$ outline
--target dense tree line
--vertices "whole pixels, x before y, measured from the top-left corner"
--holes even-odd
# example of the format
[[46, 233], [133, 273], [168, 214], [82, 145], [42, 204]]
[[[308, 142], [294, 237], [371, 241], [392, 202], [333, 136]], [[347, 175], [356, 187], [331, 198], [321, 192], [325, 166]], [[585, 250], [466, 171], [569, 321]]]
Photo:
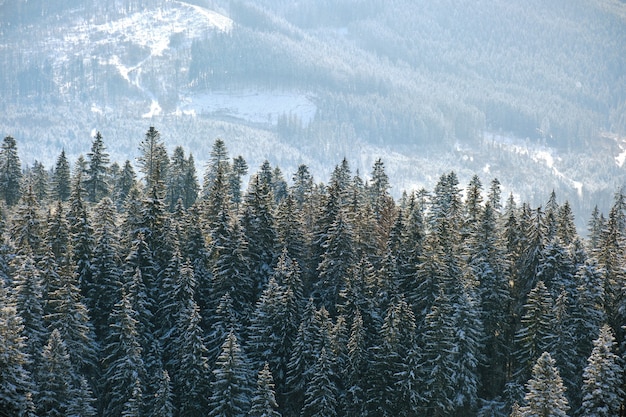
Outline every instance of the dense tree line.
[[626, 349], [626, 196], [619, 192], [609, 213], [592, 212], [587, 240], [578, 236], [569, 202], [559, 203], [554, 193], [538, 208], [503, 197], [496, 178], [486, 187], [476, 175], [463, 192], [454, 171], [442, 175], [433, 190], [419, 190], [393, 200], [383, 161], [376, 161], [368, 178], [352, 173], [347, 159], [336, 166], [327, 184], [317, 183], [303, 164], [288, 183], [280, 169], [264, 162], [241, 190], [249, 169], [243, 157], [231, 158], [223, 140], [215, 141], [200, 185], [193, 158], [178, 146], [170, 156], [157, 130], [151, 126], [140, 143], [139, 178], [132, 162], [110, 162], [103, 137], [97, 133], [87, 154], [70, 165], [63, 150], [50, 171], [40, 164], [22, 172], [15, 139], [6, 136], [0, 151], [0, 195], [2, 199], [0, 265], [0, 415], [39, 416], [481, 416], [624, 416], [624, 353]]

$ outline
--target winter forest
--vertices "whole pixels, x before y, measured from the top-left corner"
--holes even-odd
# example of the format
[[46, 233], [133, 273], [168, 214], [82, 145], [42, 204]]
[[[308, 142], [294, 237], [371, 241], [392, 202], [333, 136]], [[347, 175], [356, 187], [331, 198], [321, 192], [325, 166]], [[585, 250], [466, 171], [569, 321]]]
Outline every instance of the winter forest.
[[617, 191], [610, 213], [591, 212], [586, 232], [576, 230], [570, 204], [552, 193], [538, 208], [501, 193], [497, 178], [484, 183], [477, 175], [464, 187], [453, 172], [443, 173], [433, 190], [407, 192], [394, 201], [383, 161], [378, 159], [367, 176], [352, 171], [348, 160], [339, 161], [327, 184], [316, 182], [305, 164], [289, 175], [265, 162], [253, 173], [242, 156], [231, 157], [223, 140], [215, 140], [203, 174], [197, 172], [192, 155], [179, 146], [170, 151], [153, 126], [138, 141], [141, 156], [135, 161], [111, 162], [104, 139], [98, 132], [84, 157], [70, 163], [61, 149], [53, 168], [37, 163], [23, 170], [15, 138], [6, 136], [0, 150], [1, 235], [0, 259], [0, 416], [150, 417], [242, 416], [623, 416], [626, 333], [626, 193]]

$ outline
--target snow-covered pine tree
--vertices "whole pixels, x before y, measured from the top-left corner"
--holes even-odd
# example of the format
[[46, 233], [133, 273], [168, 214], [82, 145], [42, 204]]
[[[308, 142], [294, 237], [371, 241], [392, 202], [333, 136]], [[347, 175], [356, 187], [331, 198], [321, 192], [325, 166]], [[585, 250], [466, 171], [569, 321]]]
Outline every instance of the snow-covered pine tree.
[[64, 417], [68, 415], [68, 410], [73, 399], [73, 382], [81, 380], [73, 373], [73, 367], [64, 342], [59, 331], [56, 329], [51, 333], [47, 343], [42, 352], [43, 359], [40, 367], [37, 372], [38, 376], [38, 391], [36, 397], [37, 411], [40, 415], [44, 415], [52, 417]]
[[103, 362], [104, 368], [104, 386], [103, 391], [104, 411], [107, 416], [116, 417], [121, 417], [128, 401], [132, 399], [133, 391], [128, 387], [134, 387], [137, 381], [141, 383], [145, 380], [146, 372], [142, 356], [142, 351], [137, 330], [138, 323], [129, 297], [124, 291], [121, 299], [115, 306], [110, 318], [110, 330], [104, 352]]
[[15, 271], [13, 278], [13, 288], [17, 312], [22, 320], [23, 330], [22, 335], [28, 342], [24, 353], [28, 354], [31, 362], [27, 364], [27, 368], [32, 374], [38, 367], [41, 357], [42, 350], [48, 337], [48, 333], [44, 321], [44, 316], [43, 283], [38, 270], [35, 265], [31, 257], [26, 255], [15, 258], [13, 264]]
[[12, 242], [16, 249], [17, 254], [27, 253], [31, 254], [37, 262], [44, 251], [44, 227], [39, 210], [39, 205], [33, 192], [32, 187], [27, 187], [20, 199], [14, 214], [12, 225], [9, 232]]
[[63, 149], [57, 158], [55, 167], [52, 178], [52, 196], [56, 199], [64, 202], [68, 200], [71, 192], [70, 183], [70, 167], [64, 149]]
[[0, 280], [0, 328], [0, 376], [0, 408], [9, 416], [34, 416], [34, 413], [28, 415], [27, 411], [34, 409], [32, 394], [33, 395], [34, 388], [30, 374], [26, 369], [29, 359], [26, 353], [26, 338], [22, 335], [23, 329], [22, 321], [17, 311], [14, 301], [7, 292], [4, 280]]
[[21, 193], [21, 182], [22, 174], [21, 163], [18, 154], [16, 140], [10, 136], [6, 136], [4, 139], [0, 148], [0, 196], [7, 206], [14, 206], [19, 201]]
[[318, 274], [318, 279], [314, 284], [314, 290], [317, 297], [319, 297], [319, 303], [325, 307], [333, 316], [336, 312], [339, 293], [349, 270], [355, 262], [355, 256], [353, 242], [352, 229], [344, 214], [340, 211], [335, 220], [330, 227], [322, 245], [323, 251], [320, 262], [317, 268]]
[[97, 132], [92, 143], [91, 151], [87, 153], [88, 165], [84, 184], [87, 191], [87, 197], [89, 202], [99, 202], [101, 198], [106, 197], [109, 193], [108, 175], [109, 163], [109, 155], [106, 151], [101, 133]]
[[251, 408], [247, 416], [250, 417], [280, 417], [281, 415], [278, 411], [278, 403], [276, 403], [273, 379], [268, 363], [266, 362], [263, 368], [259, 371], [257, 379], [257, 387], [251, 399]]
[[582, 398], [582, 405], [577, 415], [588, 417], [606, 417], [619, 415], [620, 407], [624, 400], [625, 396], [623, 389], [623, 362], [616, 353], [616, 343], [611, 328], [607, 325], [603, 325], [600, 330], [598, 338], [594, 341], [594, 346], [583, 373]]
[[549, 352], [554, 351], [555, 343], [554, 327], [555, 319], [554, 301], [543, 282], [539, 281], [529, 294], [528, 299], [524, 307], [524, 313], [521, 319], [520, 326], [515, 335], [515, 353], [516, 367], [514, 371], [514, 375], [518, 382], [522, 383], [530, 378], [532, 368], [541, 353], [545, 351]]
[[[99, 346], [96, 342], [92, 324], [89, 319], [89, 313], [82, 299], [82, 295], [78, 289], [78, 284], [75, 273], [70, 265], [60, 267], [58, 274], [59, 283], [48, 292], [47, 306], [45, 320], [48, 324], [48, 331], [58, 329], [67, 349], [75, 374], [83, 375], [90, 380], [96, 379], [98, 367]], [[71, 382], [76, 386], [81, 382], [77, 379]]]
[[[179, 316], [176, 325], [177, 338], [172, 341], [174, 348], [173, 357], [169, 364], [169, 371], [172, 376], [174, 387], [174, 401], [180, 417], [200, 417], [206, 415], [206, 411], [212, 408], [208, 403], [215, 405], [213, 397], [209, 400], [210, 391], [209, 387], [210, 375], [210, 369], [208, 361], [208, 352], [204, 342], [202, 329], [200, 327], [201, 318], [199, 314], [199, 309], [192, 298], [183, 313]], [[238, 379], [238, 375], [223, 375], [226, 380], [235, 385], [228, 387], [212, 387], [217, 390], [224, 389], [221, 393], [222, 399], [226, 400], [228, 390], [232, 389], [231, 394], [236, 396], [236, 389], [248, 389], [236, 386], [245, 382]], [[228, 357], [225, 361], [236, 361], [234, 352], [232, 357]], [[217, 391], [213, 391], [214, 396]]]
[[333, 417], [337, 416], [338, 400], [338, 395], [337, 388], [335, 384], [335, 375], [333, 371], [333, 357], [332, 353], [327, 351], [325, 347], [322, 347], [312, 371], [310, 381], [306, 386], [304, 402], [300, 415], [302, 417]]
[[567, 412], [569, 408], [568, 402], [565, 396], [565, 388], [554, 361], [548, 352], [543, 352], [533, 367], [531, 378], [526, 385], [526, 394], [524, 400], [526, 405], [520, 408], [520, 413], [522, 417], [567, 417]]
[[235, 334], [232, 330], [228, 335], [222, 346], [222, 351], [217, 360], [213, 373], [213, 380], [211, 383], [211, 390], [212, 394], [209, 399], [208, 410], [209, 410], [208, 417], [244, 417], [250, 409], [250, 404], [252, 388], [250, 370], [248, 361], [240, 346]]
[[276, 375], [277, 385], [281, 393], [285, 391], [285, 383], [287, 376], [287, 367], [293, 343], [297, 333], [299, 318], [297, 301], [290, 289], [278, 284], [273, 275], [258, 302], [249, 327], [249, 339], [248, 344], [250, 355], [256, 367], [263, 363], [269, 363], [272, 374]]

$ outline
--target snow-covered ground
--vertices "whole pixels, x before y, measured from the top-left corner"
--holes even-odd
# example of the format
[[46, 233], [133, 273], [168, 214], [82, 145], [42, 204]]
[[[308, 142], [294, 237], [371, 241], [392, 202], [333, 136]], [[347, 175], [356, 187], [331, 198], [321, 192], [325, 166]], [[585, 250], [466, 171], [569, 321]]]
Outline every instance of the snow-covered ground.
[[304, 94], [295, 92], [275, 91], [260, 91], [247, 90], [232, 92], [212, 92], [194, 95], [184, 98], [179, 108], [180, 112], [184, 114], [210, 114], [231, 117], [253, 123], [275, 124], [281, 115], [294, 115], [298, 117], [304, 126], [308, 125], [316, 114], [316, 105]]
[[485, 140], [498, 145], [502, 148], [521, 155], [525, 155], [531, 158], [535, 162], [543, 164], [552, 171], [553, 175], [562, 181], [570, 187], [576, 190], [579, 197], [583, 196], [583, 183], [567, 176], [560, 172], [555, 163], [560, 161], [555, 149], [526, 140], [521, 139], [490, 132], [484, 132]]

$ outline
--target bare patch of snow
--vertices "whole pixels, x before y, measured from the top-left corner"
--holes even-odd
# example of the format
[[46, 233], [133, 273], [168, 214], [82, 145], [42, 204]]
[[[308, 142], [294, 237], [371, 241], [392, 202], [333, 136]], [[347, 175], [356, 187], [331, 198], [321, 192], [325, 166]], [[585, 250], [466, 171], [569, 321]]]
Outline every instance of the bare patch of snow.
[[281, 115], [296, 115], [305, 127], [312, 121], [317, 109], [315, 105], [305, 94], [294, 92], [270, 91], [258, 91], [246, 90], [237, 92], [212, 92], [192, 95], [184, 99], [179, 109], [184, 114], [211, 114], [232, 117], [254, 123], [259, 123], [275, 125]]
[[619, 155], [615, 157], [616, 162], [619, 167], [622, 167], [626, 161], [626, 149], [619, 154]]
[[[543, 163], [552, 171], [553, 175], [562, 181], [570, 187], [576, 190], [578, 195], [582, 198], [583, 192], [583, 183], [568, 177], [558, 170], [555, 164], [555, 150], [545, 146], [531, 143], [527, 140], [523, 142], [521, 139], [485, 132], [485, 138], [502, 147], [520, 155], [527, 155], [534, 161], [538, 163]], [[626, 159], [626, 154], [624, 158]]]
[[142, 118], [153, 118], [151, 117], [157, 116], [162, 113], [162, 109], [159, 104], [155, 99], [151, 103], [150, 110], [146, 113], [142, 115]]

